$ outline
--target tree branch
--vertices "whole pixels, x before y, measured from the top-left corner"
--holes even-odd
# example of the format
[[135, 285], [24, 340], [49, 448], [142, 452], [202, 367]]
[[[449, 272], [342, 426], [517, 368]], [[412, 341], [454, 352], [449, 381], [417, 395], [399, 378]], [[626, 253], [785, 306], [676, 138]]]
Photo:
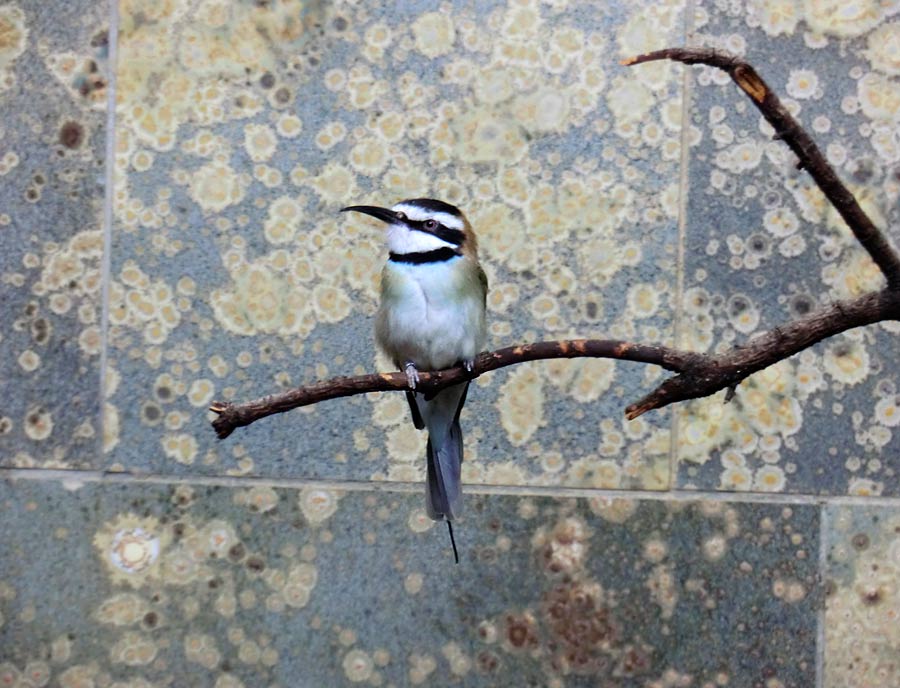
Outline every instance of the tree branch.
[[728, 401], [738, 384], [751, 375], [809, 347], [818, 342], [853, 328], [886, 320], [900, 320], [900, 290], [885, 289], [881, 291], [864, 295], [853, 300], [834, 303], [803, 318], [773, 329], [753, 339], [747, 344], [722, 354], [701, 356], [683, 372], [665, 381], [651, 393], [626, 408], [626, 417], [631, 420], [651, 410], [661, 408], [672, 403], [709, 396], [723, 389], [729, 389]]
[[633, 65], [665, 59], [690, 64], [704, 64], [725, 71], [748, 96], [760, 112], [775, 130], [775, 138], [784, 141], [798, 157], [798, 168], [806, 169], [832, 205], [837, 210], [860, 243], [880, 269], [891, 288], [900, 289], [900, 255], [893, 249], [885, 235], [877, 228], [835, 172], [815, 143], [750, 64], [733, 55], [707, 48], [670, 48], [632, 57], [622, 61], [623, 65]]
[[[847, 301], [836, 302], [806, 316], [755, 337], [749, 343], [718, 355], [693, 353], [672, 348], [606, 340], [574, 340], [531, 343], [479, 354], [471, 373], [460, 367], [420, 374], [419, 391], [429, 393], [500, 368], [532, 360], [589, 357], [625, 360], [657, 365], [676, 373], [639, 401], [625, 408], [628, 420], [676, 402], [707, 396], [726, 388], [726, 402], [732, 398], [738, 385], [749, 376], [840, 332], [886, 320], [900, 320], [900, 257], [835, 173], [811, 138], [789, 113], [751, 65], [737, 57], [713, 50], [672, 48], [634, 57], [622, 62], [627, 65], [665, 59], [691, 64], [704, 64], [725, 70], [751, 99], [776, 132], [775, 137], [784, 141], [797, 154], [799, 167], [807, 169], [829, 201], [835, 207], [888, 281], [885, 289]], [[212, 423], [220, 439], [227, 437], [236, 429], [261, 418], [325, 400], [376, 391], [407, 391], [407, 377], [400, 372], [351, 377], [340, 377], [240, 404], [216, 401], [209, 408], [218, 415]]]
[[[494, 370], [527, 361], [581, 357], [608, 358], [654, 364], [674, 372], [682, 372], [694, 365], [699, 355], [662, 346], [639, 345], [617, 340], [565, 340], [525, 344], [479, 354], [470, 373], [461, 366], [440, 371], [419, 372], [420, 380], [416, 389], [425, 393], [431, 393]], [[240, 404], [216, 401], [209, 408], [219, 416], [211, 422], [219, 438], [225, 439], [238, 427], [242, 427], [264, 417], [327, 400], [371, 392], [408, 390], [407, 376], [402, 373], [384, 373], [350, 377], [340, 377]]]

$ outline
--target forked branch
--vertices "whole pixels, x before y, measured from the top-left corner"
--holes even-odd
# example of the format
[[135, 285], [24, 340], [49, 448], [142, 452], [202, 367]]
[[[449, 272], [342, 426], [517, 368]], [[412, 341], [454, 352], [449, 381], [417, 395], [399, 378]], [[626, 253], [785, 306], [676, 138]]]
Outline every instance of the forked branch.
[[753, 339], [747, 344], [718, 355], [701, 355], [694, 366], [666, 380], [647, 396], [626, 408], [627, 419], [633, 419], [651, 410], [660, 408], [676, 402], [709, 396], [723, 389], [729, 389], [728, 401], [733, 395], [735, 387], [749, 376], [813, 345], [818, 342], [850, 329], [887, 320], [900, 320], [900, 290], [885, 289], [847, 301], [837, 302], [790, 323], [773, 329]]
[[[628, 65], [666, 59], [691, 64], [704, 64], [726, 71], [752, 101], [775, 130], [775, 138], [784, 141], [798, 157], [797, 168], [806, 169], [884, 275], [887, 285], [883, 290], [833, 304], [754, 338], [747, 344], [716, 355], [692, 353], [668, 347], [607, 340], [577, 340], [531, 343], [479, 354], [470, 373], [460, 367], [420, 374], [419, 391], [432, 392], [502, 367], [540, 359], [600, 357], [658, 365], [676, 374], [643, 398], [625, 409], [628, 420], [676, 402], [708, 396], [727, 389], [726, 401], [732, 397], [738, 384], [749, 376], [816, 343], [850, 329], [887, 320], [900, 320], [900, 255], [862, 209], [809, 136], [750, 64], [732, 55], [709, 49], [672, 48], [630, 58], [622, 63]], [[402, 391], [408, 389], [406, 375], [398, 373], [337, 378], [240, 404], [216, 401], [209, 408], [218, 415], [212, 423], [220, 439], [228, 436], [236, 429], [261, 418], [325, 400], [376, 391]]]

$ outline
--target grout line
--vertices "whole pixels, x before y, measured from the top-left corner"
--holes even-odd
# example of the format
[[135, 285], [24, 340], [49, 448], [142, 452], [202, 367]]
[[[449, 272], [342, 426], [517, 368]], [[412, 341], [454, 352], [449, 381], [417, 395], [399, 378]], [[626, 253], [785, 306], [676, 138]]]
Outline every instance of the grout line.
[[118, 0], [109, 0], [108, 60], [107, 109], [106, 117], [105, 188], [103, 214], [103, 249], [101, 261], [101, 344], [99, 381], [100, 387], [99, 426], [101, 430], [99, 434], [100, 444], [98, 448], [101, 453], [105, 427], [105, 414], [106, 382], [108, 365], [109, 294], [110, 290], [114, 184], [115, 178], [114, 174], [116, 145], [116, 90], [118, 47]]
[[820, 513], [818, 573], [819, 596], [821, 596], [820, 607], [817, 613], [816, 646], [815, 659], [815, 688], [823, 688], [825, 681], [826, 621], [826, 607], [827, 601], [824, 594], [827, 571], [828, 557], [828, 542], [829, 512], [827, 508], [821, 508]]
[[156, 484], [217, 486], [234, 488], [262, 486], [292, 488], [316, 487], [346, 491], [399, 492], [419, 491], [424, 487], [417, 483], [340, 480], [322, 480], [303, 478], [271, 478], [252, 476], [188, 476], [85, 470], [0, 468], [0, 479], [15, 480], [58, 481], [74, 487], [90, 483], [117, 484]]
[[[680, 140], [679, 201], [677, 241], [675, 299], [673, 337], [673, 346], [679, 347], [684, 326], [683, 319], [684, 282], [688, 187], [690, 155], [689, 150], [690, 110], [692, 91], [692, 71], [686, 66], [682, 66], [682, 103]], [[678, 454], [680, 433], [678, 408], [672, 408], [670, 423], [669, 472], [668, 485], [670, 491], [676, 485]], [[687, 0], [685, 6], [684, 41], [686, 45], [690, 44], [694, 28], [695, 0]]]
[[[354, 492], [419, 492], [424, 490], [424, 483], [356, 480], [323, 480], [311, 478], [274, 478], [251, 476], [187, 476], [82, 470], [15, 468], [0, 468], [0, 480], [58, 481], [73, 487], [89, 483], [116, 484], [184, 484], [238, 488], [260, 486], [291, 488], [315, 487]], [[686, 502], [703, 500], [739, 503], [760, 503], [821, 506], [828, 505], [853, 506], [900, 506], [900, 497], [831, 496], [802, 494], [679, 490], [662, 491], [539, 486], [519, 486], [466, 484], [465, 489], [470, 494], [572, 498], [629, 499], [656, 501], [675, 501]]]

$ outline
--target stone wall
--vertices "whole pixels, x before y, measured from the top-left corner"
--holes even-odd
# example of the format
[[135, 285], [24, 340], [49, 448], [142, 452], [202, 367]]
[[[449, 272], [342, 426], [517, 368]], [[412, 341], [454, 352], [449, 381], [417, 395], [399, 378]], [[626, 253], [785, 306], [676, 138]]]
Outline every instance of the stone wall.
[[586, 359], [523, 364], [478, 378], [464, 409], [466, 514], [455, 530], [462, 560], [455, 566], [444, 528], [424, 517], [425, 436], [412, 428], [402, 394], [375, 394], [332, 401], [258, 422], [219, 442], [209, 426], [212, 399], [244, 400], [329, 377], [392, 369], [373, 347], [372, 325], [386, 250], [382, 225], [339, 208], [432, 196], [460, 206], [474, 225], [488, 278], [489, 347], [568, 337], [617, 338], [715, 352], [829, 302], [880, 287], [881, 275], [787, 149], [725, 73], [665, 63], [621, 67], [624, 57], [667, 46], [710, 45], [747, 57], [808, 129], [876, 223], [900, 245], [900, 4], [873, 0], [422, 1], [395, 4], [268, 0], [0, 0], [0, 627], [0, 686], [508, 686], [892, 688], [900, 683], [900, 351], [897, 322], [849, 331], [748, 379], [727, 406], [720, 395], [625, 421], [623, 409], [663, 379], [654, 367]]

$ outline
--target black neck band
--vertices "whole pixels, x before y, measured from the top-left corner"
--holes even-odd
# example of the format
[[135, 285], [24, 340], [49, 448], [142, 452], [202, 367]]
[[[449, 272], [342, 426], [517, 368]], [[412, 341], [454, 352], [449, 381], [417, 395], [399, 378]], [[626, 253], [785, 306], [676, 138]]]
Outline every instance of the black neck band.
[[416, 264], [433, 263], [444, 262], [452, 258], [461, 255], [458, 251], [450, 247], [444, 247], [433, 250], [424, 252], [399, 253], [390, 252], [389, 257], [390, 261], [399, 263]]

